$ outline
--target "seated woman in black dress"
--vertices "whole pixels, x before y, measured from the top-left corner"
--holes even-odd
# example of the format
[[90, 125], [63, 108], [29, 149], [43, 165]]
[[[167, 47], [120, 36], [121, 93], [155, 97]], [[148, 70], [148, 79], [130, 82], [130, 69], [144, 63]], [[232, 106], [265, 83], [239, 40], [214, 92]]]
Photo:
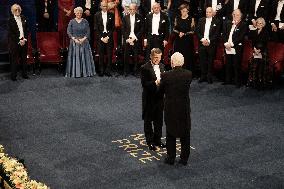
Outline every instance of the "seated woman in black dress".
[[265, 27], [266, 24], [264, 19], [260, 17], [256, 21], [256, 25], [257, 29], [255, 30], [250, 31], [249, 36], [252, 42], [253, 51], [252, 60], [249, 66], [249, 71], [248, 86], [257, 87], [263, 86], [267, 82], [269, 75], [269, 73], [267, 57], [267, 50], [268, 32]]
[[186, 4], [182, 4], [179, 8], [181, 14], [175, 18], [174, 27], [173, 31], [176, 35], [174, 42], [174, 52], [180, 52], [184, 57], [184, 67], [192, 71], [194, 64], [194, 47], [193, 34], [194, 28], [192, 27], [194, 22], [194, 20], [189, 14], [189, 6]]

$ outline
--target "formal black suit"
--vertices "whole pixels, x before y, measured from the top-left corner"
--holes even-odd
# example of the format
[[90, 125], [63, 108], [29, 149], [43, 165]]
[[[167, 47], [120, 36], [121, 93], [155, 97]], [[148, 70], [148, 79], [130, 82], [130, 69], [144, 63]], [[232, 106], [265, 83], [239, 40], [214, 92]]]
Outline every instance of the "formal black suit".
[[142, 41], [141, 40], [143, 32], [144, 22], [144, 20], [140, 14], [135, 14], [134, 31], [135, 37], [136, 35], [137, 40], [134, 41], [134, 45], [130, 45], [129, 43], [126, 43], [126, 41], [129, 37], [131, 31], [130, 14], [127, 14], [123, 19], [122, 31], [124, 40], [124, 72], [126, 75], [129, 74], [129, 58], [130, 54], [132, 54], [134, 63], [135, 65], [134, 69], [134, 73], [136, 72], [137, 68], [139, 51], [141, 46]]
[[[83, 8], [83, 17], [89, 22], [90, 30], [90, 45], [93, 50], [94, 42], [94, 16], [95, 14], [98, 10], [98, 4], [96, 0], [91, 0], [91, 7], [86, 8], [86, 0], [75, 0], [75, 7], [77, 7], [79, 6]], [[85, 13], [86, 10], [88, 10], [90, 11], [90, 15], [88, 17]]]
[[[231, 18], [232, 20], [232, 13], [234, 10], [234, 0], [230, 0], [226, 3], [228, 4], [225, 4], [224, 9], [226, 18], [230, 20]], [[243, 15], [243, 18], [246, 18], [248, 5], [249, 1], [247, 0], [240, 0], [239, 2], [238, 9], [240, 9]]]
[[[38, 0], [40, 1], [36, 1], [37, 9], [36, 14], [37, 12], [37, 16], [38, 30], [44, 32], [54, 31], [55, 29], [53, 23], [54, 25], [54, 17], [55, 1], [53, 0], [47, 0], [47, 4], [45, 6], [45, 0]], [[44, 18], [44, 13], [48, 13], [49, 14], [49, 18]]]
[[264, 18], [266, 21], [268, 18], [268, 14], [270, 6], [270, 1], [268, 0], [261, 0], [256, 12], [256, 17], [255, 14], [255, 8], [256, 0], [251, 0], [250, 3], [250, 5], [248, 9], [248, 19], [249, 23], [252, 19], [256, 19], [260, 17]]
[[152, 48], [158, 48], [162, 50], [163, 53], [164, 48], [163, 41], [168, 41], [169, 35], [169, 22], [168, 18], [166, 14], [162, 12], [160, 12], [160, 19], [158, 31], [159, 35], [152, 35], [152, 27], [153, 13], [148, 14], [146, 18], [145, 24], [145, 28], [144, 29], [147, 41], [147, 49], [146, 60], [149, 60], [150, 52]]
[[164, 113], [164, 119], [166, 126], [166, 134], [167, 132], [166, 142], [167, 152], [169, 160], [173, 162], [176, 156], [176, 138], [180, 138], [181, 146], [181, 153], [180, 158], [185, 164], [188, 160], [190, 152], [190, 138], [191, 122], [190, 111], [191, 113], [190, 104], [190, 99], [189, 94], [190, 84], [192, 80], [192, 72], [187, 70], [180, 67], [176, 67], [172, 70], [162, 74], [161, 79], [160, 90], [162, 94], [165, 94]]
[[[152, 10], [151, 4], [151, 0], [141, 0], [141, 6], [140, 4], [143, 13], [142, 14], [145, 18]], [[161, 9], [164, 9], [164, 0], [155, 0], [155, 2], [160, 3]]]
[[198, 37], [199, 43], [199, 54], [201, 70], [201, 80], [207, 80], [207, 81], [212, 83], [213, 62], [216, 54], [216, 47], [218, 42], [220, 31], [220, 22], [217, 18], [213, 17], [211, 23], [209, 31], [209, 38], [210, 42], [209, 46], [204, 46], [201, 41], [202, 38], [204, 38], [204, 33], [205, 29], [206, 19], [204, 16], [203, 18], [201, 18], [198, 24], [196, 29], [196, 33]]
[[[103, 23], [102, 12], [100, 11], [95, 14], [95, 29], [97, 37], [97, 45], [99, 56], [99, 67], [100, 75], [105, 73], [105, 74], [109, 75], [110, 73], [110, 67], [112, 62], [113, 46], [113, 34], [115, 27], [114, 13], [107, 12], [107, 17], [106, 28], [107, 32], [104, 32], [104, 27]], [[108, 60], [107, 63], [105, 70], [104, 67], [104, 58], [105, 52], [106, 50]], [[102, 36], [103, 37], [109, 37], [108, 43], [105, 43], [101, 41]]]
[[[216, 15], [219, 19], [220, 18], [223, 16], [224, 12], [224, 0], [217, 0], [217, 5], [221, 5], [222, 8], [218, 10], [216, 10]], [[204, 0], [203, 11], [204, 15], [203, 13], [204, 17], [206, 14], [206, 8], [208, 7], [212, 7], [212, 0]]]
[[272, 32], [271, 27], [270, 29], [271, 33], [271, 37], [273, 41], [281, 42], [284, 43], [284, 30], [280, 30], [279, 27], [279, 23], [284, 23], [284, 6], [282, 7], [280, 15], [280, 20], [275, 20], [276, 14], [277, 16], [277, 12], [278, 2], [280, 0], [273, 0], [272, 2], [270, 16], [270, 23], [274, 23], [275, 24], [277, 28], [277, 32]]
[[[247, 25], [244, 21], [240, 21], [237, 25], [233, 32], [232, 39], [236, 53], [235, 55], [227, 54], [226, 55], [226, 76], [225, 83], [231, 83], [232, 73], [233, 69], [234, 71], [234, 78], [235, 84], [239, 87], [241, 84], [241, 75], [240, 77], [241, 70], [241, 66], [243, 51], [243, 43], [244, 39], [247, 29]], [[228, 41], [230, 32], [233, 25], [232, 21], [227, 21], [224, 26], [223, 35], [223, 39], [224, 43]]]
[[[22, 66], [22, 75], [23, 77], [27, 77], [27, 69], [26, 71], [27, 63], [27, 40], [24, 46], [19, 45], [20, 38], [20, 32], [16, 21], [13, 15], [9, 18], [8, 25], [8, 44], [10, 57], [11, 71], [11, 79], [15, 81], [17, 74], [17, 65], [19, 62]], [[28, 39], [27, 26], [26, 20], [24, 16], [20, 15], [25, 39]]]
[[[157, 79], [153, 66], [150, 61], [141, 67], [141, 83], [143, 88], [142, 97], [142, 118], [144, 121], [144, 129], [147, 145], [154, 144], [159, 144], [161, 141], [162, 132], [163, 118], [163, 97], [160, 93], [159, 89], [156, 85], [155, 82]], [[159, 66], [161, 74], [164, 72], [164, 66], [160, 62]], [[153, 129], [153, 125], [154, 127], [154, 132]]]

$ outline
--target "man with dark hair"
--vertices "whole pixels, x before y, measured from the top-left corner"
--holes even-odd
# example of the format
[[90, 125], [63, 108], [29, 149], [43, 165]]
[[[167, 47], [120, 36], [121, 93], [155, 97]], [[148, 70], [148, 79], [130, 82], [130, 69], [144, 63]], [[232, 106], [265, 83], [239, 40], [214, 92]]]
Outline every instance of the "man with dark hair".
[[[162, 147], [166, 147], [161, 141], [163, 121], [163, 97], [159, 92], [159, 86], [161, 75], [164, 71], [164, 66], [160, 63], [162, 55], [162, 51], [156, 47], [151, 50], [151, 60], [145, 64], [141, 68], [141, 83], [143, 88], [142, 97], [142, 118], [144, 121], [144, 129], [146, 141], [149, 149], [155, 151], [157, 146]], [[154, 131], [152, 130], [154, 125]]]

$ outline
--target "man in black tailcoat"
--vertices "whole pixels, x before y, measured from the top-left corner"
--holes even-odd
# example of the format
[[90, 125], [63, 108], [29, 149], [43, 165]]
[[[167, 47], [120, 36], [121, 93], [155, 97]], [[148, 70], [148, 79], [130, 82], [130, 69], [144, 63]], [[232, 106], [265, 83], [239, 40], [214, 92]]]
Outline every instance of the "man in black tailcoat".
[[163, 97], [159, 91], [160, 76], [164, 71], [164, 66], [160, 63], [162, 54], [161, 50], [157, 48], [151, 49], [151, 60], [145, 64], [141, 68], [141, 83], [143, 88], [142, 97], [142, 118], [144, 121], [144, 129], [146, 141], [149, 149], [155, 151], [157, 146], [162, 147], [166, 147], [161, 141], [162, 134], [163, 118]]
[[133, 73], [136, 74], [137, 68], [139, 51], [141, 46], [141, 38], [143, 33], [143, 29], [144, 19], [139, 15], [141, 14], [136, 13], [137, 9], [137, 5], [135, 3], [131, 3], [129, 6], [129, 14], [124, 17], [123, 20], [122, 30], [124, 43], [124, 73], [126, 77], [129, 73], [129, 61], [130, 55], [131, 53], [133, 57], [134, 67]]
[[27, 74], [27, 42], [28, 37], [27, 29], [27, 25], [25, 17], [21, 14], [21, 10], [22, 12], [20, 5], [16, 4], [15, 4], [11, 6], [11, 12], [12, 14], [8, 22], [8, 44], [10, 57], [11, 71], [11, 79], [14, 81], [18, 80], [17, 79], [17, 64], [20, 63], [22, 67], [22, 76], [25, 80], [29, 78]]
[[[113, 51], [113, 47], [114, 43], [113, 38], [113, 34], [115, 27], [115, 23], [114, 14], [110, 12], [108, 12], [108, 5], [106, 1], [102, 1], [101, 4], [101, 9], [102, 11], [97, 12], [95, 15], [95, 20], [94, 18], [95, 24], [95, 30], [97, 37], [97, 46], [99, 57], [99, 76], [103, 76], [104, 75], [108, 76], [112, 76], [110, 72], [111, 68]], [[104, 57], [106, 51], [107, 57], [107, 63], [105, 67], [104, 63]]]
[[190, 99], [189, 94], [190, 84], [192, 80], [192, 72], [188, 70], [181, 68], [184, 63], [184, 58], [182, 54], [176, 51], [171, 57], [171, 64], [172, 70], [164, 73], [161, 75], [160, 90], [162, 94], [165, 94], [164, 117], [165, 122], [166, 126], [166, 140], [167, 156], [165, 159], [165, 163], [168, 164], [173, 165], [175, 161], [176, 155], [176, 138], [180, 138], [181, 146], [181, 151], [179, 163], [183, 165], [187, 165], [188, 160], [190, 153], [190, 138], [191, 122], [190, 111], [191, 113], [190, 104]]
[[159, 48], [162, 52], [164, 51], [164, 47], [167, 45], [169, 36], [169, 21], [168, 17], [165, 13], [161, 12], [161, 7], [159, 3], [154, 3], [152, 8], [153, 12], [153, 13], [148, 14], [146, 18], [144, 31], [145, 31], [146, 38], [144, 40], [144, 45], [146, 48], [146, 59], [148, 62], [151, 49], [155, 48]]
[[212, 8], [213, 7], [207, 7], [206, 10], [206, 17], [201, 18], [197, 26], [196, 33], [198, 37], [199, 41], [199, 53], [201, 72], [201, 77], [199, 81], [199, 82], [203, 82], [207, 81], [210, 84], [214, 83], [213, 82], [212, 78], [213, 72], [213, 63], [216, 53], [216, 48], [220, 31], [220, 24], [219, 20], [215, 17], [213, 17], [214, 12]]

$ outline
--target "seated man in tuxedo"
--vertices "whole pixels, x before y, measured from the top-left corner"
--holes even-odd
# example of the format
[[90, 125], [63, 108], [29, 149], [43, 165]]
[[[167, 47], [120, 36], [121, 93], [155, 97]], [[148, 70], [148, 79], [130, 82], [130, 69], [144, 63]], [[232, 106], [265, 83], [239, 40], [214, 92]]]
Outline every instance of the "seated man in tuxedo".
[[206, 17], [201, 18], [199, 21], [196, 31], [199, 41], [199, 53], [201, 72], [201, 77], [199, 81], [199, 82], [203, 82], [207, 81], [210, 84], [214, 83], [213, 82], [212, 76], [213, 74], [213, 63], [216, 53], [216, 47], [218, 42], [218, 38], [220, 31], [220, 25], [219, 20], [215, 17], [213, 17], [214, 11], [211, 6], [206, 9]]
[[241, 66], [243, 51], [243, 43], [245, 35], [247, 30], [247, 26], [246, 24], [242, 19], [242, 14], [240, 10], [241, 9], [237, 9], [233, 11], [233, 21], [227, 21], [224, 26], [223, 37], [224, 44], [226, 53], [226, 67], [225, 80], [224, 85], [233, 83], [232, 82], [232, 76], [233, 78], [232, 72], [234, 72], [234, 83], [238, 89], [241, 85]]
[[[150, 150], [156, 151], [156, 146], [162, 147], [166, 147], [161, 141], [162, 134], [163, 118], [163, 96], [160, 94], [159, 89], [160, 77], [164, 70], [164, 66], [160, 63], [162, 55], [162, 51], [156, 47], [151, 50], [151, 60], [145, 64], [141, 68], [141, 83], [143, 88], [142, 97], [142, 118], [144, 121], [144, 130], [145, 134], [146, 142]], [[154, 125], [154, 131], [152, 130]]]
[[134, 67], [133, 74], [136, 74], [138, 61], [138, 56], [140, 48], [142, 34], [143, 32], [143, 21], [144, 21], [140, 15], [136, 13], [137, 9], [137, 7], [135, 3], [131, 3], [129, 6], [129, 14], [124, 17], [123, 20], [122, 31], [124, 39], [124, 73], [126, 77], [129, 73], [129, 61], [130, 55], [131, 53], [133, 57]]
[[190, 105], [190, 99], [189, 94], [190, 84], [192, 80], [192, 72], [183, 68], [182, 67], [184, 63], [184, 58], [182, 54], [176, 51], [171, 57], [171, 64], [172, 70], [161, 74], [160, 90], [162, 94], [165, 94], [165, 99], [164, 118], [166, 126], [166, 134], [167, 132], [166, 140], [167, 156], [164, 163], [168, 164], [173, 165], [175, 161], [176, 155], [176, 138], [180, 138], [181, 146], [181, 151], [179, 163], [183, 165], [187, 165], [188, 160], [190, 153], [190, 132], [191, 128]]
[[271, 37], [273, 41], [280, 42], [284, 43], [284, 0], [273, 0], [272, 4], [272, 8], [270, 16], [271, 30]]
[[152, 8], [153, 12], [147, 15], [145, 25], [145, 30], [146, 39], [144, 39], [144, 47], [146, 47], [146, 59], [148, 62], [151, 49], [155, 48], [159, 48], [162, 52], [164, 51], [164, 47], [166, 46], [168, 42], [169, 32], [169, 20], [166, 14], [162, 12], [161, 11], [161, 7], [159, 3], [154, 3]]
[[15, 4], [11, 6], [11, 11], [12, 15], [9, 19], [8, 24], [8, 45], [10, 57], [11, 71], [11, 79], [14, 81], [18, 80], [17, 79], [17, 66], [18, 62], [21, 64], [22, 68], [22, 76], [24, 79], [28, 79], [27, 70], [27, 37], [28, 33], [27, 32], [27, 25], [25, 17], [21, 14], [22, 9], [21, 9], [20, 5], [16, 4]]
[[[104, 75], [108, 76], [112, 76], [110, 72], [111, 68], [112, 61], [113, 47], [113, 34], [115, 27], [114, 13], [108, 12], [108, 4], [106, 1], [102, 1], [101, 4], [101, 11], [97, 12], [95, 15], [95, 29], [97, 37], [97, 45], [99, 57], [99, 74], [98, 74], [100, 77]], [[107, 57], [107, 63], [105, 67], [104, 63], [104, 57], [106, 51]]]

